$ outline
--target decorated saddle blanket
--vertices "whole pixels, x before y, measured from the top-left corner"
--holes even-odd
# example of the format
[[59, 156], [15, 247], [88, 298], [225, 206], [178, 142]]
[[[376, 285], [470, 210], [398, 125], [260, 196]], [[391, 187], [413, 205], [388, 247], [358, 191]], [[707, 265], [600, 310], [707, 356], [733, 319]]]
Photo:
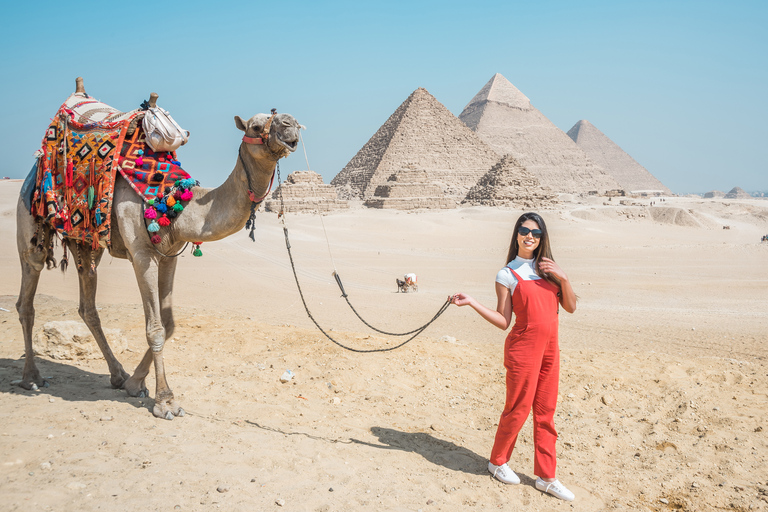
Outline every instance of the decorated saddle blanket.
[[155, 153], [147, 146], [139, 118], [143, 112], [139, 110], [124, 113], [95, 100], [82, 93], [74, 93], [62, 105], [46, 131], [38, 157], [34, 190], [31, 199], [31, 211], [37, 218], [42, 218], [58, 232], [60, 236], [94, 248], [111, 246], [111, 213], [115, 181], [118, 172], [122, 174], [136, 192], [149, 204], [179, 205], [173, 212], [171, 218], [184, 208], [179, 201], [189, 200], [193, 196], [189, 189], [196, 184], [180, 166], [174, 153]]

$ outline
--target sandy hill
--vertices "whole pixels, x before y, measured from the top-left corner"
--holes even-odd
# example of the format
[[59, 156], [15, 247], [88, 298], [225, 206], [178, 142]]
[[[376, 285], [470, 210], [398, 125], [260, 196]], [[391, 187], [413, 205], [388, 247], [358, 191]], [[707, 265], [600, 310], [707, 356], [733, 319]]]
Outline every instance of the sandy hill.
[[585, 154], [563, 131], [558, 128], [533, 106], [528, 98], [498, 72], [477, 94], [458, 117], [499, 155], [510, 154], [543, 184], [558, 193], [586, 193], [593, 190], [602, 191], [620, 188], [615, 179], [608, 175]]
[[617, 181], [622, 188], [628, 192], [641, 191], [656, 191], [666, 194], [671, 194], [671, 191], [613, 141], [587, 120], [580, 120], [566, 133], [590, 158]]
[[[419, 185], [432, 184], [437, 186], [432, 192], [460, 201], [469, 189], [498, 159], [494, 152], [425, 89], [419, 88], [408, 97], [331, 182], [339, 191], [341, 197], [350, 198], [373, 199], [379, 186], [386, 185], [391, 176], [403, 173], [407, 175], [390, 181]], [[400, 189], [397, 197], [418, 197], [420, 193], [417, 189], [412, 194]], [[388, 189], [381, 189], [379, 199], [386, 203]]]
[[507, 155], [491, 168], [468, 193], [463, 203], [475, 205], [498, 206], [510, 206], [528, 209], [535, 209], [551, 207], [558, 202], [557, 198], [547, 187], [542, 187], [537, 178], [530, 173], [511, 156]]

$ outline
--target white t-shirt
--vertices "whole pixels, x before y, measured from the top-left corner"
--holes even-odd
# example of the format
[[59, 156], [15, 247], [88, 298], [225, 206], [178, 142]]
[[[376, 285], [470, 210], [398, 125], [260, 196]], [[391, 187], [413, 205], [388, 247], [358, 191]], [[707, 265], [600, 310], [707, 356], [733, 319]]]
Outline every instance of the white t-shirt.
[[[533, 259], [525, 259], [518, 256], [506, 265], [513, 270], [524, 280], [537, 280], [542, 278], [536, 274], [533, 267], [534, 261]], [[512, 272], [503, 267], [497, 274], [495, 281], [509, 288], [511, 294], [513, 293], [517, 284], [517, 280]]]

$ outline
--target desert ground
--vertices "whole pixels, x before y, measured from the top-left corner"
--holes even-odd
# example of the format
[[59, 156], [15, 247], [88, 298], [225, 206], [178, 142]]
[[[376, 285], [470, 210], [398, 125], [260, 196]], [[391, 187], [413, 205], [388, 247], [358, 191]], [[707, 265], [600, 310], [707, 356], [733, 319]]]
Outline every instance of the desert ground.
[[[244, 233], [202, 246], [203, 258], [181, 255], [174, 294], [177, 327], [164, 352], [169, 383], [188, 414], [170, 421], [154, 418], [151, 398], [133, 398], [110, 386], [107, 367], [102, 357], [40, 354], [37, 364], [51, 386], [28, 392], [13, 384], [23, 369], [23, 339], [15, 308], [21, 278], [15, 241], [15, 214], [20, 181], [0, 181], [0, 511], [145, 510], [312, 511], [599, 510], [768, 510], [768, 244], [759, 241], [768, 231], [768, 201], [670, 197], [663, 201], [563, 197], [558, 208], [541, 211], [550, 230], [554, 256], [568, 274], [580, 301], [575, 314], [560, 313], [561, 379], [558, 413], [558, 478], [576, 494], [575, 502], [565, 503], [534, 489], [531, 421], [524, 427], [510, 465], [522, 477], [521, 485], [504, 485], [490, 477], [485, 466], [504, 399], [503, 334], [469, 309], [453, 306], [409, 344], [390, 352], [355, 353], [332, 344], [311, 322], [298, 295], [277, 215], [259, 211], [255, 244]], [[385, 330], [407, 331], [428, 321], [452, 293], [463, 291], [494, 307], [494, 275], [503, 266], [517, 209], [474, 207], [449, 210], [409, 212], [356, 208], [327, 215], [288, 214], [286, 219], [300, 283], [313, 316], [333, 338], [358, 349], [389, 348], [403, 339], [373, 333], [354, 316], [342, 298], [331, 274], [335, 267], [355, 308], [371, 323]], [[98, 302], [103, 325], [115, 340], [119, 360], [130, 373], [146, 350], [142, 306], [130, 263], [105, 255], [100, 266]], [[73, 265], [68, 272], [44, 271], [36, 300], [36, 334], [53, 321], [79, 321], [77, 276]], [[419, 275], [418, 293], [396, 293], [395, 279], [410, 271]], [[295, 374], [289, 383], [279, 381], [286, 369]], [[154, 397], [152, 372], [147, 384]]]

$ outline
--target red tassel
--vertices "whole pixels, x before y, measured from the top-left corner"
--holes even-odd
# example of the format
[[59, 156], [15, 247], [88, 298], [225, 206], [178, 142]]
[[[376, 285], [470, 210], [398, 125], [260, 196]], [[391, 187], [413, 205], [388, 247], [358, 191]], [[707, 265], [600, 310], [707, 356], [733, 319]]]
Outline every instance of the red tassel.
[[71, 160], [67, 162], [66, 176], [65, 180], [67, 188], [71, 188], [73, 185], [73, 163]]
[[95, 231], [93, 235], [92, 250], [97, 250], [99, 247], [99, 240], [98, 235]]

